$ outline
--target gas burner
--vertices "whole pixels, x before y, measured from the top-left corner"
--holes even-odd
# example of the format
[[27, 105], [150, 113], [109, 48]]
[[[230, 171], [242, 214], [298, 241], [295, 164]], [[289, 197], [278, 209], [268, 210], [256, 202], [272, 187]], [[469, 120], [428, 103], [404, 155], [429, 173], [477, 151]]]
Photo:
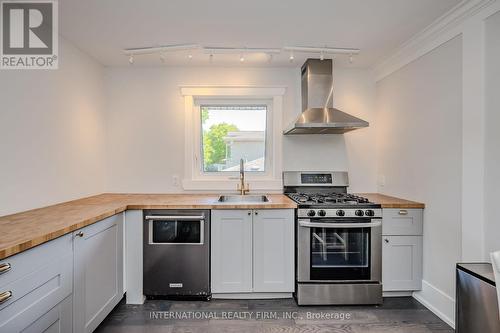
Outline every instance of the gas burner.
[[352, 205], [367, 204], [371, 204], [368, 199], [363, 197], [351, 194], [345, 193], [289, 193], [288, 196], [300, 205], [322, 205], [326, 206], [333, 205]]

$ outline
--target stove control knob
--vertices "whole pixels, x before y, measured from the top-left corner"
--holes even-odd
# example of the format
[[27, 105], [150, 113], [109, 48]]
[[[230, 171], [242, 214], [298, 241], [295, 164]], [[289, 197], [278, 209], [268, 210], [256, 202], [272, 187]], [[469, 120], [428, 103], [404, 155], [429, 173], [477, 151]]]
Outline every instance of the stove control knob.
[[311, 217], [315, 216], [316, 214], [314, 210], [309, 210], [307, 213], [308, 216]]
[[361, 210], [356, 210], [355, 213], [355, 215], [360, 217], [364, 216], [364, 212]]
[[336, 213], [336, 215], [341, 217], [344, 216], [345, 216], [345, 211], [343, 210], [337, 210]]
[[373, 210], [366, 210], [365, 213], [366, 216], [373, 217], [375, 215]]
[[319, 210], [318, 213], [318, 215], [322, 217], [326, 216], [326, 211], [324, 210]]

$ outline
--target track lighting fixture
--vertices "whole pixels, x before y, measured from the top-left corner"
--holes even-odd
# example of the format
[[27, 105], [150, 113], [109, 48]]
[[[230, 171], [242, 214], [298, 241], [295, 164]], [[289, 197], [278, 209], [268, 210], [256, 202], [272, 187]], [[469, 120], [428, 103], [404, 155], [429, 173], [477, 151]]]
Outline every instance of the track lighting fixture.
[[[289, 61], [294, 63], [295, 57], [294, 52], [319, 54], [320, 59], [324, 60], [326, 55], [330, 56], [337, 54], [347, 55], [349, 58], [349, 63], [353, 64], [353, 57], [361, 51], [359, 49], [345, 48], [315, 47], [289, 46], [281, 48], [247, 48], [225, 47], [213, 47], [201, 46], [197, 44], [180, 44], [176, 45], [170, 45], [150, 47], [140, 48], [131, 48], [122, 50], [126, 56], [128, 56], [130, 65], [134, 64], [134, 56], [141, 55], [159, 55], [161, 62], [164, 63], [166, 58], [165, 56], [166, 52], [173, 52], [187, 50], [197, 50], [202, 49], [204, 53], [209, 55], [209, 61], [212, 62], [214, 54], [239, 54], [239, 59], [240, 63], [246, 62], [245, 55], [246, 53], [267, 55], [269, 64], [273, 61], [274, 54], [279, 54], [284, 51], [289, 53]], [[190, 61], [194, 56], [191, 51], [187, 56]]]

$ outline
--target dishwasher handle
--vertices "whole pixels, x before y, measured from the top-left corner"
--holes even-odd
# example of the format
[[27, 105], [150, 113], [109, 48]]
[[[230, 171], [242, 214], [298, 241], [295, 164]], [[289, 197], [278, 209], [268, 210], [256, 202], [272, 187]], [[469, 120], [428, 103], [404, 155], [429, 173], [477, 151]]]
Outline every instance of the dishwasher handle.
[[201, 220], [205, 220], [205, 216], [188, 216], [184, 215], [173, 216], [149, 215], [144, 218], [147, 220], [151, 220], [166, 221], [185, 220], [195, 220], [195, 222], [199, 222]]

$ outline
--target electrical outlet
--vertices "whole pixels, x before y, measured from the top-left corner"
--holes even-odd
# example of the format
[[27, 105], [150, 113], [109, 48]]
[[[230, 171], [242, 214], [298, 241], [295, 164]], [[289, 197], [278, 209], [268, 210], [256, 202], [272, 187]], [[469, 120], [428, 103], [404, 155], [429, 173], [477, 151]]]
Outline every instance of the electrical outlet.
[[386, 179], [385, 175], [379, 175], [378, 180], [378, 184], [380, 187], [384, 187], [386, 184]]
[[179, 176], [177, 175], [173, 175], [172, 178], [172, 184], [174, 187], [178, 187], [179, 185]]

